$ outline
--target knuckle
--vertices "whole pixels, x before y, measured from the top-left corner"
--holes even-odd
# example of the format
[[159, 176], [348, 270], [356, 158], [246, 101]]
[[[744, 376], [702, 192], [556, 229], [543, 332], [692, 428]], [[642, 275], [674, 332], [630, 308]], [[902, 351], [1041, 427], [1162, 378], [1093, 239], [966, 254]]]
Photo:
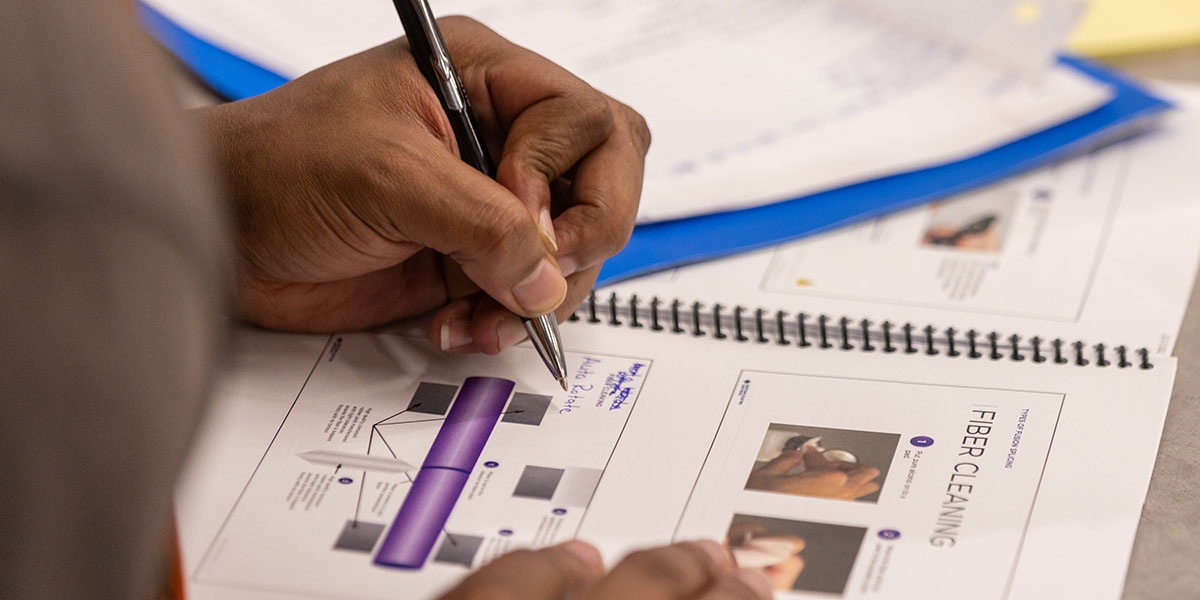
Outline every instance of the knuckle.
[[606, 134], [611, 131], [614, 125], [614, 115], [608, 98], [590, 86], [581, 82], [579, 91], [575, 95], [575, 112], [581, 126], [593, 131], [601, 132]]
[[627, 568], [640, 578], [649, 582], [656, 582], [666, 587], [690, 587], [697, 580], [704, 577], [705, 569], [691, 554], [674, 547], [668, 547], [635, 552], [623, 561]]
[[530, 224], [530, 218], [522, 207], [503, 202], [481, 203], [472, 222], [473, 227], [469, 236], [470, 244], [481, 256], [503, 256], [505, 248], [522, 229]]
[[440, 27], [465, 30], [487, 31], [491, 31], [487, 26], [475, 19], [464, 15], [454, 15], [437, 18]]
[[[632, 215], [621, 214], [618, 209], [619, 204], [605, 200], [604, 205], [606, 209], [592, 215], [590, 227], [596, 247], [607, 255], [611, 256], [622, 249], [630, 237], [633, 227]], [[603, 196], [602, 192], [597, 192], [594, 196]]]
[[517, 154], [519, 158], [519, 165], [522, 170], [541, 174], [547, 183], [557, 177], [566, 166], [560, 157], [569, 156], [571, 151], [568, 136], [559, 137], [551, 136], [540, 136], [536, 139], [530, 137], [523, 140], [522, 147]]
[[625, 116], [624, 120], [628, 125], [630, 134], [641, 150], [643, 154], [647, 152], [651, 145], [652, 141], [652, 135], [647, 122], [641, 114], [629, 107], [623, 105]]

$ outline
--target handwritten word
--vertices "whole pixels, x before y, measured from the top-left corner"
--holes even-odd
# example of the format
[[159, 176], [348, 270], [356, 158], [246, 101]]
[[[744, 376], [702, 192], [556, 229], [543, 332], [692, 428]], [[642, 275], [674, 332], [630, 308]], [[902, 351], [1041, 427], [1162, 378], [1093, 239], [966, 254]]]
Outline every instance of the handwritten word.
[[572, 384], [568, 392], [568, 396], [563, 406], [558, 412], [561, 414], [566, 414], [571, 412], [581, 403], [584, 393], [592, 390], [594, 386], [591, 384]]
[[584, 356], [583, 362], [574, 376], [574, 379], [578, 380], [582, 380], [587, 378], [596, 372], [593, 366], [602, 363], [599, 359], [592, 358]]

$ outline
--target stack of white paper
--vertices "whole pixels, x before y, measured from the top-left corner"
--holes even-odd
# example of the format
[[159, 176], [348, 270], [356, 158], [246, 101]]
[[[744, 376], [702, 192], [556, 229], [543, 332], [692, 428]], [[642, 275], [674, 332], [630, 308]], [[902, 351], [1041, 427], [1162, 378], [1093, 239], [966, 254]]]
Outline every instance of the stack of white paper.
[[[639, 221], [648, 222], [768, 203], [871, 178], [961, 158], [1029, 134], [1089, 110], [1108, 98], [1106, 89], [1053, 62], [1053, 55], [1082, 7], [1081, 1], [941, 0], [763, 0], [748, 2], [673, 0], [565, 2], [553, 0], [433, 0], [435, 13], [472, 15], [515, 42], [535, 50], [644, 114], [654, 134]], [[285, 75], [294, 76], [403, 34], [391, 2], [383, 0], [302, 0], [246, 2], [235, 0], [146, 0], [149, 4], [201, 37]]]

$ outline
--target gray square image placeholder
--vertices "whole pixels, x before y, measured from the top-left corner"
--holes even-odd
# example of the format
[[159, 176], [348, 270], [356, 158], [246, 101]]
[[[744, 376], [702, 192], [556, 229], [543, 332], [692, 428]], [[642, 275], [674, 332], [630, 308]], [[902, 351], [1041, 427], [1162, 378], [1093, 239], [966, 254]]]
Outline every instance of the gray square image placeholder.
[[367, 553], [371, 552], [386, 527], [382, 524], [348, 520], [334, 545], [335, 549]]
[[523, 393], [515, 393], [508, 406], [502, 422], [539, 426], [550, 405], [552, 397], [548, 396]]
[[484, 541], [483, 537], [455, 534], [447, 532], [434, 558], [434, 562], [459, 564], [467, 567], [471, 567], [475, 556]]
[[533, 466], [526, 466], [513, 493], [513, 497], [522, 497], [546, 500], [550, 500], [564, 474], [564, 469]]
[[457, 386], [447, 384], [420, 382], [417, 389], [414, 393], [408, 408], [410, 412], [439, 415], [446, 415], [451, 404], [458, 390]]

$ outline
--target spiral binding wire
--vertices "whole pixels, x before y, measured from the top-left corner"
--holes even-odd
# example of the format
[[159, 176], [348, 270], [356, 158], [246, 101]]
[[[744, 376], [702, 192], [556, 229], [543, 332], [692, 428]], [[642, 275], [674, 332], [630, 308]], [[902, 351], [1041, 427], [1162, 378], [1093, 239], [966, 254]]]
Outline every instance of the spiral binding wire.
[[670, 332], [674, 334], [750, 343], [847, 351], [917, 354], [955, 358], [1022, 361], [1063, 365], [1150, 369], [1154, 367], [1147, 348], [1130, 351], [1126, 346], [1089, 345], [1081, 341], [1069, 342], [1060, 338], [1048, 340], [1035, 336], [1026, 340], [1017, 335], [1002, 336], [997, 332], [961, 331], [951, 327], [940, 330], [931, 325], [917, 327], [910, 323], [898, 325], [887, 320], [877, 324], [867, 319], [857, 321], [845, 316], [835, 319], [825, 314], [771, 312], [761, 308], [750, 311], [743, 306], [707, 305], [700, 302], [685, 303], [676, 298], [667, 303], [655, 295], [648, 303], [634, 294], [624, 303], [614, 292], [605, 300], [598, 299], [594, 290], [569, 320]]

